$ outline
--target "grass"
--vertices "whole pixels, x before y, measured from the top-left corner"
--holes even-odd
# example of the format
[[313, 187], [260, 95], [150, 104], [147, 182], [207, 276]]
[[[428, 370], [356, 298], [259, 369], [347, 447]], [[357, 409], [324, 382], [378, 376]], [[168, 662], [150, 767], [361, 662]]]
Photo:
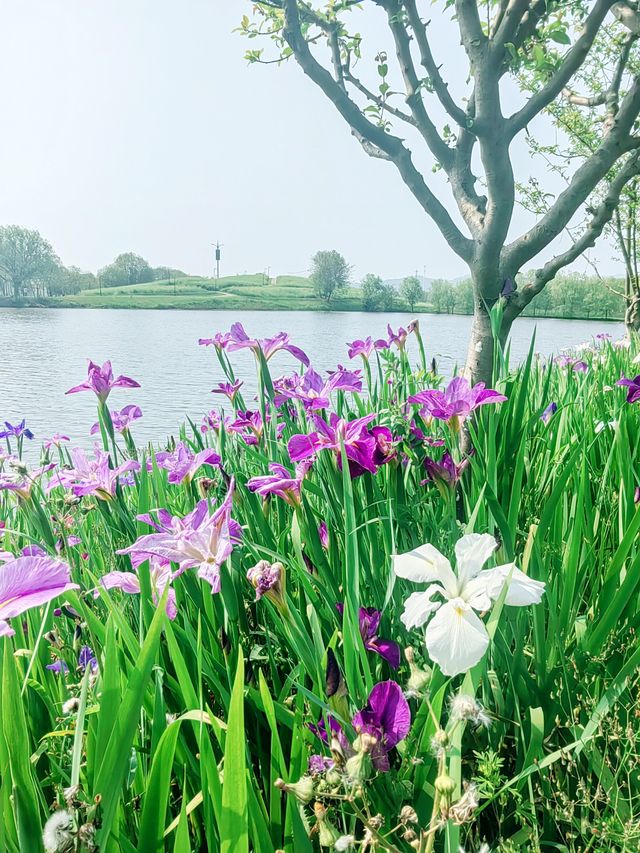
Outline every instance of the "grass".
[[[42, 853], [40, 827], [66, 810], [65, 850], [136, 851], [309, 851], [347, 846], [393, 851], [475, 851], [486, 841], [492, 851], [634, 851], [640, 847], [640, 693], [640, 513], [634, 494], [640, 475], [638, 409], [615, 384], [622, 373], [633, 376], [635, 351], [600, 342], [575, 356], [589, 365], [587, 373], [531, 357], [515, 371], [502, 356], [496, 359], [494, 384], [508, 400], [480, 408], [467, 425], [473, 452], [457, 488], [445, 479], [428, 482], [424, 460], [448, 452], [460, 463], [467, 446], [457, 424], [424, 417], [406, 397], [443, 383], [427, 370], [428, 354], [412, 334], [407, 352], [383, 351], [363, 365], [363, 392], [332, 392], [332, 408], [346, 420], [370, 414], [395, 437], [373, 473], [350, 470], [344, 446], [320, 450], [304, 480], [300, 501], [261, 497], [246, 485], [275, 462], [292, 469], [287, 441], [318, 426], [299, 401], [274, 406], [272, 372], [279, 368], [255, 353], [261, 388], [254, 417], [247, 422], [240, 390], [232, 417], [223, 428], [213, 415], [182, 428], [181, 439], [191, 453], [214, 447], [221, 466], [203, 463], [191, 477], [175, 483], [157, 450], [136, 446], [132, 434], [114, 435], [105, 406], [99, 409], [112, 466], [134, 456], [143, 463], [139, 472], [123, 477], [112, 495], [98, 490], [80, 497], [56, 484], [54, 472], [28, 478], [19, 463], [2, 459], [0, 548], [15, 554], [35, 544], [66, 561], [79, 589], [10, 621], [16, 636], [0, 638], [0, 850]], [[400, 619], [405, 599], [418, 587], [392, 574], [392, 556], [429, 542], [451, 557], [460, 534], [471, 530], [496, 536], [495, 564], [514, 562], [530, 577], [545, 582], [545, 593], [537, 606], [508, 607], [503, 588], [482, 617], [491, 640], [487, 652], [470, 671], [447, 678], [426, 651], [422, 630], [407, 630]], [[232, 518], [242, 526], [242, 541], [221, 564], [219, 593], [193, 566], [173, 580], [178, 615], [166, 618], [168, 589], [154, 584], [154, 567], [143, 561], [137, 570], [140, 595], [100, 588], [99, 579], [109, 571], [133, 571], [122, 549], [153, 530], [140, 515], [163, 507], [182, 518], [202, 500], [205, 515], [220, 506], [234, 477]], [[349, 724], [376, 682], [398, 683], [408, 698], [411, 728], [389, 753], [389, 770], [377, 771], [371, 761], [370, 745]], [[365, 605], [382, 611], [377, 635], [407, 649], [396, 671], [362, 639], [357, 610]], [[280, 581], [259, 598], [246, 573], [261, 560], [283, 565]], [[458, 694], [481, 701], [490, 726], [454, 718], [449, 701]], [[343, 725], [341, 740], [325, 745], [309, 728], [330, 714]], [[310, 778], [306, 766], [312, 753], [334, 761], [334, 767]], [[42, 453], [63, 468], [76, 464], [64, 446]], [[218, 376], [233, 379], [232, 355], [220, 350]], [[94, 650], [96, 668], [79, 668], [78, 653], [84, 645]], [[110, 404], [135, 401], [135, 391], [116, 390]], [[46, 668], [56, 659], [68, 664], [66, 676]], [[558, 407], [547, 423], [540, 416], [551, 401]]]

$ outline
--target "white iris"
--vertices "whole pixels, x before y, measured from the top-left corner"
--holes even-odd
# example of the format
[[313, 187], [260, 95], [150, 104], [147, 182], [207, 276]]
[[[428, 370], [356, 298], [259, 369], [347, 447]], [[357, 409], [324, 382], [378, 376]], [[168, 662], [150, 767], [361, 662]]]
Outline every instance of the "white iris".
[[[411, 594], [405, 603], [405, 609], [401, 619], [407, 629], [418, 628], [428, 623], [425, 633], [426, 650], [445, 675], [453, 676], [470, 669], [483, 657], [489, 643], [489, 637], [484, 624], [477, 614], [489, 610], [492, 602], [498, 598], [505, 583], [509, 582], [504, 604], [515, 606], [526, 606], [539, 603], [545, 589], [545, 584], [531, 579], [512, 563], [486, 570], [482, 568], [498, 546], [496, 540], [488, 534], [469, 534], [462, 537], [455, 545], [456, 563], [455, 573], [450, 563], [433, 545], [426, 544], [404, 554], [393, 556], [393, 570], [397, 576], [418, 583], [428, 584], [425, 590]], [[446, 601], [433, 600], [437, 595]]]

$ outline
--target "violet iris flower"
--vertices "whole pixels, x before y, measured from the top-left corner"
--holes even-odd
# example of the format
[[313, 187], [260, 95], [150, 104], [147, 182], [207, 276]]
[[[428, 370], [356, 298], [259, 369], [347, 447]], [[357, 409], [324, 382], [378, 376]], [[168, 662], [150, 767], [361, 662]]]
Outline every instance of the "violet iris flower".
[[463, 460], [458, 466], [456, 464], [448, 451], [445, 451], [439, 461], [426, 457], [423, 462], [428, 477], [420, 485], [429, 482], [433, 482], [443, 494], [457, 484], [463, 472], [469, 463], [468, 459]]
[[[111, 420], [115, 431], [122, 434], [127, 430], [132, 422], [142, 417], [142, 410], [136, 405], [129, 405], [118, 411], [113, 410], [110, 414]], [[95, 422], [90, 430], [90, 435], [94, 435], [100, 432], [100, 422]]]
[[297, 464], [294, 475], [285, 467], [277, 463], [270, 463], [268, 467], [272, 474], [263, 476], [253, 477], [246, 483], [249, 490], [263, 496], [276, 495], [292, 506], [299, 506], [300, 502], [302, 482], [312, 463], [309, 459]]
[[352, 724], [358, 735], [365, 733], [376, 738], [377, 742], [370, 753], [375, 769], [385, 772], [391, 769], [387, 753], [406, 737], [411, 727], [411, 715], [409, 706], [399, 685], [392, 681], [384, 681], [375, 685], [369, 695], [366, 706], [353, 717]]
[[94, 673], [98, 668], [98, 662], [93, 650], [89, 645], [82, 646], [78, 655], [78, 668], [83, 672], [89, 667]]
[[206, 500], [199, 502], [194, 510], [181, 521], [180, 525], [173, 525], [172, 529], [142, 536], [132, 545], [118, 552], [132, 555], [132, 563], [136, 558], [140, 562], [152, 556], [158, 557], [165, 562], [177, 563], [179, 567], [173, 578], [191, 568], [197, 568], [198, 576], [210, 584], [214, 593], [220, 592], [220, 568], [230, 555], [235, 544], [234, 533], [238, 533], [238, 525], [234, 526], [231, 517], [232, 498], [235, 481], [231, 480], [227, 496], [219, 508], [212, 513]]
[[[231, 432], [239, 434], [247, 445], [257, 445], [263, 436], [264, 426], [262, 415], [259, 411], [239, 410], [236, 412], [237, 418], [232, 422], [227, 424], [227, 429]], [[269, 420], [269, 414], [266, 419]]]
[[[394, 670], [400, 666], [401, 656], [400, 646], [394, 641], [378, 638], [377, 633], [382, 616], [381, 611], [374, 608], [360, 607], [358, 615], [359, 621], [359, 628], [365, 649], [375, 652], [385, 659]], [[341, 602], [335, 606], [342, 617], [344, 613], [344, 606]]]
[[203, 416], [202, 423], [199, 430], [204, 434], [210, 431], [219, 432], [223, 425], [223, 420], [218, 412], [212, 409], [210, 412]]
[[71, 590], [79, 589], [78, 585], [70, 582], [70, 568], [66, 563], [46, 556], [22, 556], [4, 563], [0, 571], [0, 636], [12, 636], [15, 632], [6, 620], [19, 615], [29, 609], [42, 605]]
[[0, 439], [13, 437], [18, 438], [22, 438], [24, 437], [31, 440], [35, 437], [31, 430], [26, 427], [26, 419], [22, 419], [20, 423], [13, 425], [7, 421], [4, 422], [5, 429], [0, 432]]
[[191, 481], [193, 477], [202, 465], [207, 464], [213, 466], [220, 466], [221, 458], [213, 449], [207, 448], [194, 454], [183, 442], [179, 442], [173, 452], [161, 451], [156, 454], [156, 461], [158, 466], [168, 471], [168, 482], [174, 484], [180, 484]]
[[70, 469], [61, 469], [50, 480], [47, 487], [47, 492], [58, 486], [71, 490], [74, 495], [79, 496], [95, 495], [98, 499], [107, 500], [115, 495], [119, 476], [130, 471], [140, 471], [140, 464], [134, 460], [129, 460], [114, 468], [110, 467], [111, 461], [109, 454], [96, 448], [94, 459], [90, 459], [84, 450], [75, 447], [71, 452], [71, 457], [74, 467]]
[[541, 415], [540, 418], [546, 426], [559, 407], [556, 402], [551, 402], [544, 410]]
[[375, 341], [369, 336], [363, 340], [359, 339], [347, 344], [348, 348], [348, 357], [352, 359], [360, 355], [366, 362], [370, 358], [373, 352], [377, 350], [388, 349], [390, 344], [385, 340], [379, 339]]
[[344, 445], [346, 454], [349, 461], [350, 470], [353, 477], [358, 476], [366, 470], [375, 474], [377, 469], [374, 457], [377, 447], [376, 439], [366, 427], [376, 417], [375, 413], [350, 421], [345, 420], [332, 413], [328, 422], [316, 414], [311, 416], [318, 430], [307, 435], [297, 434], [291, 437], [288, 443], [289, 456], [293, 462], [311, 458], [321, 450], [327, 449], [336, 452], [339, 467], [341, 467], [341, 441]]
[[216, 333], [213, 338], [202, 338], [197, 342], [202, 346], [213, 346], [219, 351], [226, 350], [232, 338], [231, 333]]
[[88, 367], [88, 377], [85, 382], [73, 387], [66, 392], [67, 395], [84, 391], [93, 391], [100, 402], [104, 403], [108, 397], [111, 390], [116, 387], [131, 388], [141, 387], [138, 382], [128, 377], [121, 375], [114, 378], [111, 362], [108, 360], [101, 366], [90, 360]]
[[620, 386], [624, 386], [628, 388], [626, 400], [629, 403], [634, 403], [640, 401], [640, 374], [631, 379], [623, 376], [615, 383]]
[[329, 547], [329, 537], [327, 525], [325, 521], [322, 521], [318, 528], [318, 533], [321, 545], [323, 549], [327, 550]]
[[[153, 602], [156, 606], [163, 596], [166, 586], [171, 584], [173, 577], [169, 562], [153, 556], [149, 560], [149, 570]], [[112, 571], [100, 577], [99, 586], [106, 590], [119, 589], [127, 594], [136, 595], [140, 594], [141, 589], [138, 575], [131, 572]], [[176, 592], [170, 587], [167, 594], [166, 609], [167, 616], [172, 620], [177, 616]], [[100, 596], [97, 588], [94, 592], [95, 597]]]
[[227, 396], [232, 405], [235, 403], [235, 398], [239, 390], [244, 383], [240, 380], [237, 380], [233, 383], [227, 382], [221, 382], [214, 388], [213, 388], [211, 393], [218, 394], [223, 394]]
[[507, 397], [492, 389], [487, 389], [482, 381], [471, 387], [466, 377], [458, 376], [452, 379], [445, 390], [429, 389], [423, 391], [409, 397], [407, 402], [420, 404], [423, 410], [432, 417], [446, 422], [455, 429], [459, 429], [461, 424], [474, 410], [483, 405], [506, 401]]

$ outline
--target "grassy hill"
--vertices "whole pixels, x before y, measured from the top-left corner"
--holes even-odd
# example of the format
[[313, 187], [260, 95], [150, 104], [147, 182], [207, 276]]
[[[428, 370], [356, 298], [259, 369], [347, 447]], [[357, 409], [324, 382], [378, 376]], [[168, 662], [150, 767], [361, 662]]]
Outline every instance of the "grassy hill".
[[[217, 282], [212, 278], [189, 277], [102, 289], [102, 294], [96, 289], [86, 290], [79, 293], [58, 298], [54, 303], [64, 307], [126, 308], [241, 309], [268, 310], [326, 310], [326, 304], [315, 296], [307, 278], [292, 276], [280, 276], [267, 282], [262, 274], [223, 277]], [[332, 310], [361, 310], [361, 298], [359, 289], [351, 288], [346, 290], [331, 303]]]

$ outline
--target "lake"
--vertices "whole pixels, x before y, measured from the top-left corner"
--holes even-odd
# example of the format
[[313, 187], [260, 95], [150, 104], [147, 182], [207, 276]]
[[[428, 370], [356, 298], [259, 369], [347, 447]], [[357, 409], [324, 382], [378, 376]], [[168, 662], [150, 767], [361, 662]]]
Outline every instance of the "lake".
[[[389, 318], [394, 329], [418, 316], [429, 359], [435, 357], [441, 372], [450, 376], [456, 364], [464, 361], [471, 317], [447, 315], [373, 314], [337, 312], [290, 312], [81, 309], [0, 309], [0, 419], [15, 423], [25, 417], [38, 441], [58, 431], [83, 444], [89, 444], [88, 431], [96, 419], [95, 397], [89, 392], [65, 397], [65, 390], [85, 380], [87, 358], [97, 361], [112, 359], [115, 375], [122, 373], [141, 382], [141, 389], [113, 391], [110, 402], [116, 410], [129, 403], [139, 404], [144, 416], [132, 428], [137, 441], [159, 441], [174, 433], [187, 414], [199, 423], [203, 413], [227, 400], [209, 392], [223, 377], [213, 348], [198, 346], [198, 339], [228, 329], [233, 322], [241, 320], [250, 336], [266, 337], [284, 329], [291, 334], [292, 341], [306, 351], [317, 372], [324, 372], [348, 361], [345, 342], [361, 337], [386, 337], [386, 323]], [[532, 335], [536, 330], [536, 350], [546, 355], [588, 340], [603, 330], [618, 338], [625, 333], [623, 324], [614, 322], [522, 318], [516, 322], [512, 334], [512, 361], [517, 362], [526, 355]], [[255, 389], [254, 360], [249, 352], [231, 354], [238, 378], [245, 380], [245, 401], [250, 400]], [[288, 353], [277, 353], [270, 363], [274, 377], [290, 372], [298, 365]]]

